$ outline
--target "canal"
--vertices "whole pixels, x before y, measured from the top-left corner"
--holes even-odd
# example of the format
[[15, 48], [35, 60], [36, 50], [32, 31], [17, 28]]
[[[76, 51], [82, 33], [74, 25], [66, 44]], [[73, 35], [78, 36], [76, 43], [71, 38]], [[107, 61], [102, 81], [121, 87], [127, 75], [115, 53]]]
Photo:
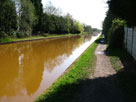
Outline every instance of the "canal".
[[25, 42], [17, 43], [10, 44], [0, 45], [0, 102], [33, 102], [35, 98], [36, 98], [46, 89], [72, 64], [89, 46], [98, 36], [94, 36], [87, 35], [83, 36], [74, 36], [61, 38], [57, 38], [41, 40]]

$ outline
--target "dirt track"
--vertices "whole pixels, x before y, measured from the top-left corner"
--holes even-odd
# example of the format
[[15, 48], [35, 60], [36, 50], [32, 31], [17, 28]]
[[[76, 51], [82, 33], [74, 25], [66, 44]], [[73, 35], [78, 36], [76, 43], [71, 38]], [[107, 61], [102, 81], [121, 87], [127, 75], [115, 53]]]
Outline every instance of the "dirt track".
[[97, 57], [96, 67], [93, 75], [90, 75], [90, 77], [88, 79], [84, 80], [83, 84], [80, 90], [76, 93], [74, 97], [73, 102], [124, 102], [122, 93], [121, 92], [119, 87], [118, 82], [116, 78], [116, 73], [112, 67], [108, 55], [107, 57], [105, 53], [106, 45], [104, 44], [104, 40], [102, 39], [95, 52], [95, 53]]

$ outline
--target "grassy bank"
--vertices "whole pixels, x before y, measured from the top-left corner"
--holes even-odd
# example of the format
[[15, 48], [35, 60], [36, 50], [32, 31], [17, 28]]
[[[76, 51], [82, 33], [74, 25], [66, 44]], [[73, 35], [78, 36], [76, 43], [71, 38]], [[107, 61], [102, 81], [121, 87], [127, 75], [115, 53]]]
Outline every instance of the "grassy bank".
[[55, 81], [53, 85], [42, 94], [34, 101], [37, 102], [72, 102], [72, 99], [73, 95], [76, 91], [76, 90], [80, 89], [81, 84], [80, 82], [88, 77], [89, 74], [93, 72], [93, 67], [95, 64], [96, 57], [94, 53], [95, 50], [97, 46], [97, 44], [95, 41], [80, 57], [75, 63], [72, 67], [66, 74], [61, 77], [56, 81]]
[[[31, 36], [31, 37], [27, 37], [27, 38], [10, 38], [9, 36], [8, 38], [0, 38], [0, 43], [8, 43], [9, 42], [27, 41], [27, 40], [44, 39], [44, 38], [51, 38], [51, 37], [63, 37], [63, 36], [73, 36], [73, 35], [77, 35], [77, 34], [61, 34], [61, 35], [58, 35], [58, 34], [51, 34], [50, 36], [49, 34], [45, 34], [44, 36]], [[78, 35], [79, 35], [79, 34]]]
[[109, 49], [108, 47], [108, 55], [110, 56], [110, 60], [114, 69], [116, 70], [118, 79], [119, 79], [119, 83], [122, 90], [125, 94], [126, 102], [136, 102], [136, 64], [133, 59], [127, 52], [128, 51], [126, 51], [122, 49]]

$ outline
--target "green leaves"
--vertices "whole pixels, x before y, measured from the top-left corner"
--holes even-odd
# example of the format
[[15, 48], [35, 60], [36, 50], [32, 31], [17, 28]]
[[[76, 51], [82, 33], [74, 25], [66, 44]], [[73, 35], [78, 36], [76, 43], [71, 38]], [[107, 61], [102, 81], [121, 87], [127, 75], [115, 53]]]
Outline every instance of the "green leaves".
[[16, 30], [17, 28], [17, 16], [16, 12], [15, 3], [10, 0], [6, 0], [4, 1], [0, 1], [0, 30], [6, 32], [6, 33], [11, 29], [12, 29]]
[[136, 8], [135, 4], [136, 6], [136, 0], [110, 0], [109, 5], [109, 7], [113, 14], [120, 18], [121, 18], [127, 21], [128, 26], [135, 26], [136, 24], [136, 18], [135, 20], [136, 17], [135, 12]]

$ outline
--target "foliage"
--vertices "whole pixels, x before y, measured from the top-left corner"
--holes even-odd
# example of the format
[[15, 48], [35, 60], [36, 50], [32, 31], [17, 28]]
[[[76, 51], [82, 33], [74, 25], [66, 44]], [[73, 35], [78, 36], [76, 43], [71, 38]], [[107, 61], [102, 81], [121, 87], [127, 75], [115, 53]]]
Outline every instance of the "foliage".
[[82, 33], [84, 30], [83, 24], [80, 24], [80, 22], [76, 21], [74, 23], [75, 32], [73, 33]]
[[111, 12], [110, 10], [108, 11], [103, 23], [103, 34], [104, 34], [107, 41], [108, 41], [109, 36], [108, 33], [109, 29], [111, 28], [112, 22], [112, 21], [115, 17]]
[[25, 33], [25, 36], [30, 36], [32, 32], [32, 28], [33, 22], [34, 22], [36, 18], [34, 12], [34, 7], [32, 3], [30, 2], [32, 1], [26, 0], [21, 0], [21, 4], [20, 13], [21, 13], [20, 18], [20, 31]]
[[11, 0], [0, 0], [0, 31], [3, 31], [7, 33], [10, 29], [12, 29], [16, 30], [17, 28], [17, 16], [16, 12], [15, 3]]
[[39, 31], [41, 31], [42, 22], [43, 16], [43, 9], [42, 0], [31, 0], [32, 3], [34, 7], [34, 12], [36, 13], [34, 13], [36, 17], [36, 18], [33, 25], [33, 32], [36, 33]]
[[135, 20], [136, 16], [135, 14], [136, 6], [136, 0], [109, 0], [108, 3], [109, 3], [109, 7], [113, 14], [120, 18], [121, 18], [127, 21], [128, 26], [135, 26], [136, 24], [136, 18]]
[[[33, 35], [41, 34], [41, 35], [45, 33], [52, 34], [54, 33], [59, 34], [68, 34], [66, 33], [78, 34], [84, 32], [84, 25], [79, 22], [73, 19], [71, 15], [70, 14], [64, 15], [62, 17], [61, 13], [62, 13], [60, 9], [52, 5], [51, 2], [46, 6], [43, 13], [43, 6], [41, 0], [1, 0], [0, 3], [0, 31], [3, 31], [0, 36], [1, 37], [6, 37], [6, 35], [10, 37], [16, 38], [17, 37], [21, 38], [24, 37], [28, 37], [32, 35], [33, 32]], [[91, 26], [87, 26], [89, 27], [86, 27], [86, 30], [89, 34], [91, 31]], [[6, 34], [2, 33], [5, 32]]]
[[92, 28], [92, 32], [95, 34], [102, 32], [101, 31], [101, 30], [96, 28]]
[[23, 32], [17, 32], [16, 35], [18, 38], [22, 38], [26, 36], [25, 35]]
[[55, 15], [60, 16], [62, 12], [59, 8], [57, 8], [50, 2], [49, 2], [44, 9], [44, 13], [45, 12], [49, 15]]
[[79, 23], [80, 22], [74, 20], [70, 14], [68, 14], [65, 16], [60, 16], [52, 14], [49, 14], [45, 12], [43, 15], [43, 21], [42, 28], [43, 32], [52, 34], [53, 33], [61, 34], [62, 33], [76, 33], [74, 34], [82, 33], [84, 30], [83, 25]]
[[85, 25], [84, 26], [84, 32], [88, 32], [86, 33], [91, 34], [93, 33], [93, 30], [91, 26]]
[[108, 32], [109, 39], [108, 37], [109, 44], [109, 47], [115, 48], [119, 48], [123, 47], [124, 32], [124, 27], [126, 22], [124, 20], [117, 18], [112, 21], [112, 25]]
[[0, 38], [7, 38], [8, 36], [4, 31], [0, 31]]
[[107, 15], [104, 21], [103, 26], [103, 33], [105, 36], [107, 43], [109, 43], [109, 46], [113, 48], [123, 47], [124, 30], [124, 26], [126, 26], [126, 21], [122, 19], [121, 19], [114, 15], [110, 9], [109, 9], [107, 13]]
[[18, 37], [16, 35], [16, 31], [13, 30], [13, 29], [10, 29], [9, 33], [8, 31], [8, 35], [14, 38]]

